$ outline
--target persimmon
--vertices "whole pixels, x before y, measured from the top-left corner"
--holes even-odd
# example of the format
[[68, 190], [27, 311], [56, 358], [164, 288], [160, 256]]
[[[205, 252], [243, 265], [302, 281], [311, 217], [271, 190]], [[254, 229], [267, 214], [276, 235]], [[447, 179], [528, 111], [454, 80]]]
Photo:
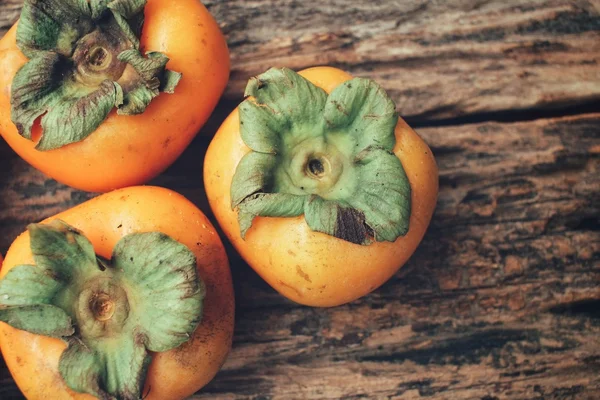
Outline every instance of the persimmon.
[[437, 202], [438, 174], [435, 159], [426, 143], [397, 115], [394, 103], [380, 86], [368, 79], [356, 78], [341, 70], [329, 67], [315, 67], [296, 73], [286, 68], [270, 70], [250, 80], [246, 89], [246, 100], [228, 116], [214, 137], [207, 151], [204, 167], [204, 182], [210, 205], [222, 229], [246, 262], [276, 290], [293, 301], [310, 306], [335, 306], [354, 300], [374, 290], [391, 277], [411, 257], [425, 233]]
[[10, 245], [0, 275], [0, 322], [0, 348], [7, 365], [18, 386], [28, 399], [86, 399], [91, 397], [129, 399], [182, 399], [192, 394], [212, 379], [223, 363], [230, 349], [233, 334], [234, 308], [233, 288], [226, 254], [218, 235], [205, 215], [181, 195], [159, 187], [131, 187], [102, 195], [30, 227]]
[[146, 182], [167, 168], [183, 151], [206, 121], [216, 105], [228, 81], [230, 66], [226, 41], [217, 23], [205, 7], [197, 0], [99, 1], [25, 0], [20, 20], [0, 40], [0, 133], [15, 152], [33, 166], [56, 180], [81, 190], [102, 192]]

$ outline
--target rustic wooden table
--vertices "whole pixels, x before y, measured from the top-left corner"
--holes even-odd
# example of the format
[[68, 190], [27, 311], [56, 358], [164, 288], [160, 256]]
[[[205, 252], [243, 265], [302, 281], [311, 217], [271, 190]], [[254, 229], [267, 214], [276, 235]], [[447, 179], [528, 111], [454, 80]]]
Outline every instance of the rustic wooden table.
[[[390, 282], [359, 301], [333, 309], [315, 309], [296, 305], [279, 296], [230, 250], [236, 293], [237, 315], [233, 350], [221, 373], [193, 398], [316, 399], [398, 398], [403, 399], [600, 399], [600, 3], [596, 0], [399, 0], [377, 1], [213, 0], [206, 3], [228, 36], [233, 68], [230, 85], [215, 114], [183, 156], [153, 183], [175, 189], [209, 212], [202, 185], [202, 154], [221, 121], [239, 102], [247, 78], [272, 66], [304, 67], [327, 63], [379, 81], [390, 92], [400, 112], [430, 144], [440, 167], [440, 192], [438, 208], [423, 243], [407, 265]], [[2, 142], [0, 146], [0, 253], [26, 225], [95, 196], [57, 184], [23, 162]], [[22, 0], [0, 0], [0, 35], [17, 19]], [[0, 399], [21, 398], [7, 370], [0, 365]]]

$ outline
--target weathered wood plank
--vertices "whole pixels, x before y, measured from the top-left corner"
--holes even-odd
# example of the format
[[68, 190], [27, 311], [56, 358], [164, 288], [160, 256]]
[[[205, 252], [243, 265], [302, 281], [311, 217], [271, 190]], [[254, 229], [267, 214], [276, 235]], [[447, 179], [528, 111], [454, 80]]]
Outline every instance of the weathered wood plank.
[[[249, 77], [260, 73], [272, 66], [286, 66], [297, 69], [316, 65], [329, 64], [347, 69], [355, 74], [376, 79], [392, 94], [402, 115], [417, 118], [444, 118], [476, 113], [498, 112], [510, 109], [549, 109], [600, 101], [600, 10], [587, 0], [515, 0], [510, 2], [473, 0], [431, 1], [426, 0], [357, 2], [350, 0], [318, 1], [274, 0], [211, 0], [205, 2], [222, 26], [231, 49], [232, 75], [225, 97], [238, 100]], [[17, 11], [22, 0], [3, 0], [0, 16], [0, 33], [17, 18]]]
[[[600, 114], [516, 123], [489, 123], [420, 129], [437, 157], [441, 173], [439, 205], [426, 238], [410, 263], [393, 279], [368, 297], [346, 306], [325, 310], [296, 306], [277, 295], [231, 252], [238, 312], [233, 352], [222, 373], [196, 398], [352, 398], [368, 397], [456, 399], [509, 398], [545, 399], [594, 398], [600, 395], [600, 192]], [[30, 221], [40, 219], [91, 196], [65, 187], [45, 178], [12, 155], [0, 157], [11, 172], [1, 180], [0, 251], [4, 251], [12, 238]], [[208, 211], [201, 184], [201, 166], [207, 139], [199, 137], [176, 164], [155, 182], [182, 192]], [[6, 145], [0, 151], [7, 155]]]
[[[433, 399], [592, 399], [600, 393], [600, 383], [596, 375], [600, 366], [595, 348], [598, 344], [598, 326], [591, 332], [574, 335], [572, 326], [580, 323], [580, 318], [568, 318], [545, 315], [532, 320], [496, 326], [484, 326], [475, 320], [472, 324], [451, 322], [429, 325], [411, 324], [383, 327], [373, 336], [368, 325], [378, 324], [378, 320], [397, 316], [387, 308], [378, 312], [366, 307], [344, 311], [341, 321], [335, 313], [317, 321], [322, 325], [334, 325], [323, 333], [309, 328], [302, 334], [292, 331], [287, 339], [283, 337], [289, 330], [284, 327], [279, 341], [270, 344], [254, 341], [237, 348], [226, 369], [203, 393], [193, 398], [236, 398], [263, 393], [265, 398], [284, 399], [314, 398], [319, 399], [360, 398]], [[354, 318], [348, 322], [348, 312], [353, 312]], [[301, 320], [292, 322], [292, 327], [301, 324]], [[284, 320], [289, 320], [289, 315], [280, 315]], [[361, 320], [359, 328], [353, 322]], [[351, 328], [341, 327], [350, 322]], [[575, 347], [578, 356], [572, 357]]]
[[433, 2], [429, 1], [375, 2], [360, 3], [342, 0], [318, 4], [291, 1], [210, 2], [212, 12], [221, 17], [232, 51], [233, 74], [229, 94], [240, 93], [248, 76], [256, 74], [271, 66], [287, 65], [296, 68], [325, 64], [336, 65], [378, 80], [393, 94], [402, 115], [435, 118], [509, 109], [556, 107], [571, 103], [597, 99], [600, 91], [600, 73], [598, 69], [600, 17], [597, 10], [587, 1], [463, 1]]
[[236, 327], [236, 346], [222, 374], [198, 398], [232, 398], [262, 394], [269, 398], [298, 398], [507, 399], [594, 399], [600, 395], [600, 313], [600, 234], [599, 230], [600, 182], [598, 177], [600, 133], [597, 116], [512, 124], [485, 124], [420, 130], [436, 151], [441, 172], [440, 205], [425, 241], [404, 271], [375, 293], [350, 305], [328, 310], [315, 310], [293, 306], [275, 298], [260, 295], [261, 287], [246, 270], [237, 280], [243, 288], [237, 291], [241, 317]]
[[[375, 78], [391, 91], [402, 114], [410, 116], [444, 117], [517, 108], [556, 106], [573, 101], [585, 101], [598, 98], [600, 76], [596, 65], [598, 61], [600, 18], [597, 11], [587, 2], [558, 1], [494, 2], [468, 1], [437, 2], [421, 1], [397, 2], [368, 2], [361, 6], [354, 2], [336, 1], [316, 7], [312, 2], [281, 1], [274, 4], [270, 1], [246, 2], [209, 3], [214, 14], [221, 17], [231, 45], [234, 69], [229, 93], [239, 94], [248, 76], [258, 73], [273, 65], [286, 65], [297, 68], [323, 64], [331, 64], [347, 68], [357, 74]], [[582, 91], [579, 85], [583, 80], [589, 84], [588, 89]], [[252, 29], [253, 26], [265, 26], [269, 29]]]
[[436, 151], [441, 171], [440, 204], [424, 244], [399, 276], [368, 297], [345, 307], [328, 310], [313, 310], [289, 305], [268, 296], [261, 298], [251, 279], [240, 278], [242, 299], [238, 299], [241, 317], [236, 330], [236, 347], [223, 372], [198, 398], [231, 398], [262, 393], [269, 398], [373, 398], [494, 399], [505, 398], [550, 399], [594, 399], [600, 395], [600, 313], [600, 240], [599, 115], [584, 117], [513, 124], [485, 124], [420, 130]]
[[325, 64], [336, 65], [350, 70], [356, 74], [375, 78], [391, 91], [402, 115], [437, 118], [510, 109], [557, 107], [574, 102], [583, 102], [598, 98], [600, 91], [600, 72], [597, 66], [600, 50], [600, 12], [588, 1], [460, 1], [434, 2], [425, 0], [361, 2], [339, 0], [326, 2], [264, 1], [212, 1], [207, 3], [223, 25], [231, 46], [233, 71], [229, 95], [240, 93], [248, 76], [259, 73], [269, 67], [285, 65], [296, 68]]

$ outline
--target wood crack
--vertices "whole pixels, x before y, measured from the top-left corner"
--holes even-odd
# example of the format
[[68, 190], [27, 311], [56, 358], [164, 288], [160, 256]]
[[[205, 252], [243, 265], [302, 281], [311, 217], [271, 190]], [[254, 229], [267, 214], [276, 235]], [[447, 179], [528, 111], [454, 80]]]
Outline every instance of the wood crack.
[[546, 104], [543, 108], [513, 109], [509, 109], [469, 114], [458, 117], [436, 119], [433, 115], [437, 114], [435, 110], [425, 114], [408, 116], [405, 119], [408, 124], [415, 128], [419, 128], [440, 127], [479, 124], [489, 122], [507, 123], [532, 121], [590, 114], [600, 111], [600, 97], [592, 100], [569, 104], [557, 103], [552, 103]]

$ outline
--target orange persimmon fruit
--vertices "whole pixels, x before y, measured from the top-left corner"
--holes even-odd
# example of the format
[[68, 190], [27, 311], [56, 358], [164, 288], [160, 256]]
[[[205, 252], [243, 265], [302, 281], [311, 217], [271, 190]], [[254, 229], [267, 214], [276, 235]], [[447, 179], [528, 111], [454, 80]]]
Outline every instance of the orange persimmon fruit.
[[29, 227], [8, 249], [0, 274], [0, 320], [13, 322], [19, 329], [0, 321], [0, 348], [7, 365], [19, 388], [28, 399], [86, 399], [91, 397], [130, 399], [182, 399], [188, 397], [211, 380], [223, 364], [231, 346], [234, 320], [234, 295], [227, 257], [218, 235], [205, 215], [183, 196], [163, 188], [146, 186], [127, 188], [104, 194]]
[[288, 69], [272, 69], [250, 80], [246, 89], [246, 100], [228, 116], [213, 139], [205, 156], [204, 181], [210, 205], [222, 229], [245, 261], [276, 290], [293, 301], [310, 306], [335, 306], [349, 302], [367, 294], [383, 284], [409, 259], [424, 236], [436, 205], [438, 188], [438, 171], [433, 154], [425, 142], [397, 115], [394, 104], [381, 87], [371, 80], [356, 78], [341, 70], [330, 67], [315, 67], [296, 73]]
[[227, 84], [230, 69], [229, 54], [225, 39], [217, 23], [199, 0], [150, 0], [146, 2], [70, 2], [26, 0], [20, 19], [0, 41], [0, 134], [15, 152], [33, 166], [58, 181], [78, 189], [94, 192], [102, 192], [143, 183], [161, 173], [181, 154], [210, 116]]

